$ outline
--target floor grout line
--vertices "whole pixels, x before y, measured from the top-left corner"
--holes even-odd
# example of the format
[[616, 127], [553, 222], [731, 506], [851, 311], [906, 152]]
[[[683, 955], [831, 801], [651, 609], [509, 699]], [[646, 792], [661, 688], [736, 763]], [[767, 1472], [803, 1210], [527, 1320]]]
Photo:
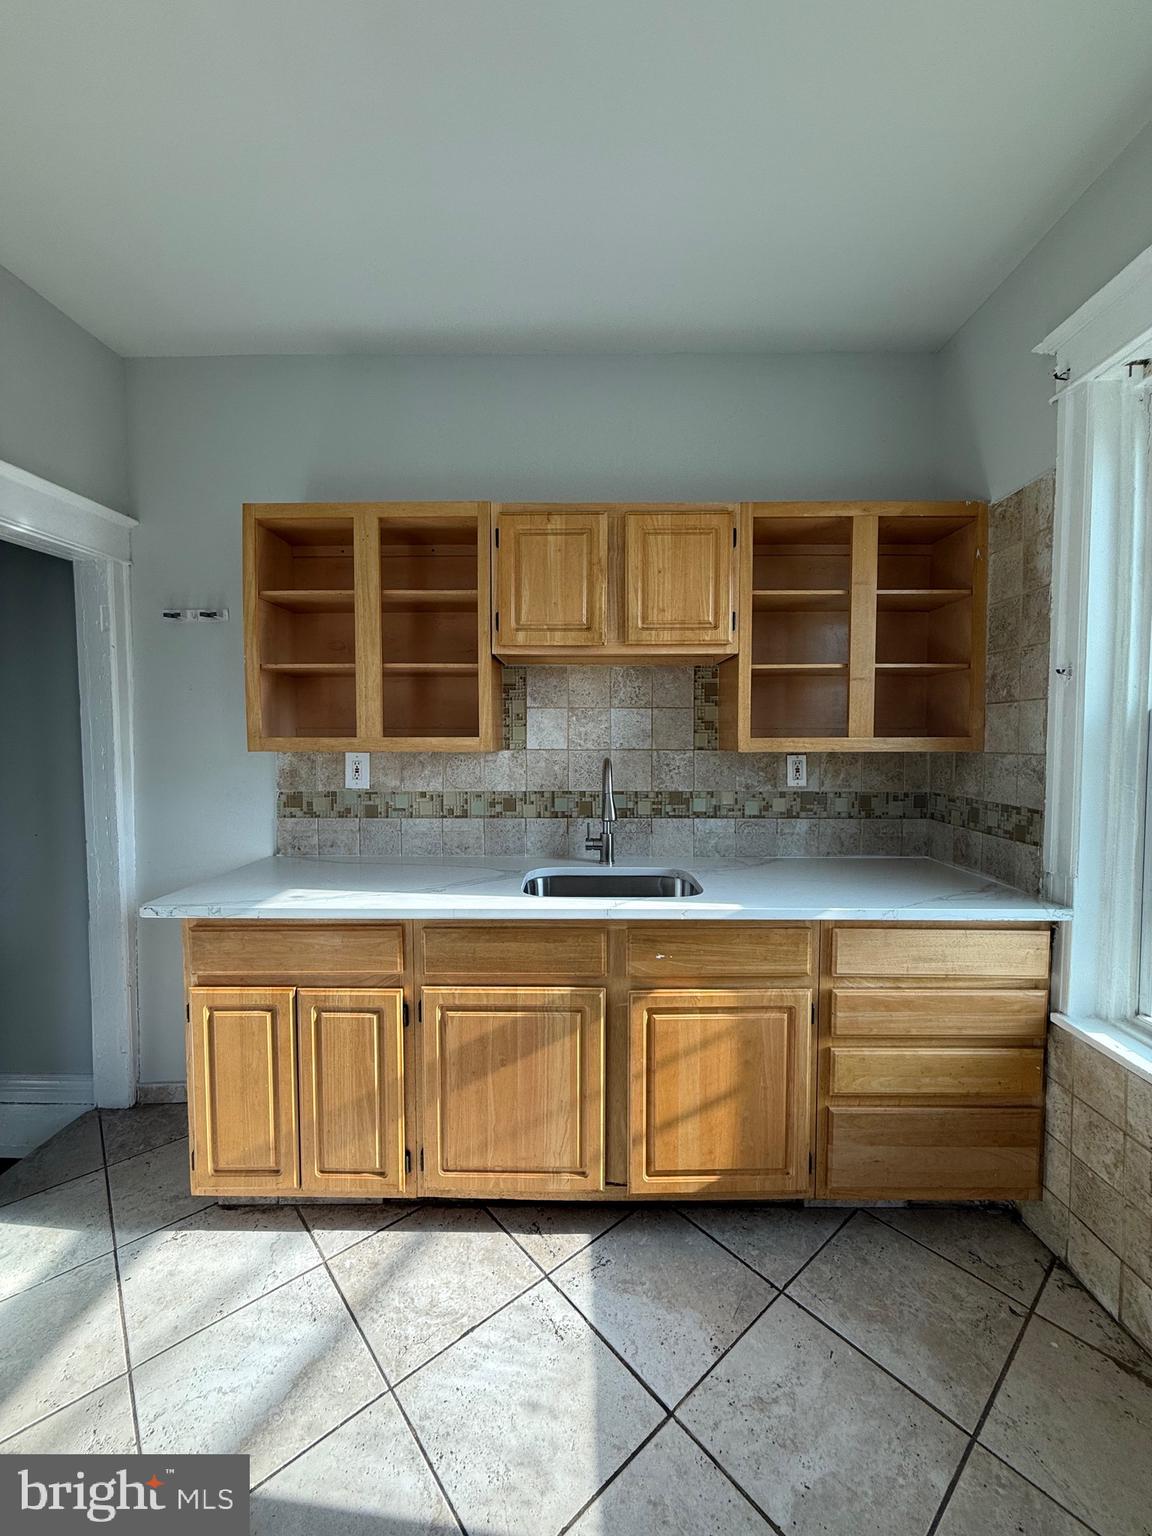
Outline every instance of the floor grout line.
[[782, 1530], [766, 1511], [739, 1482], [702, 1440], [677, 1416], [673, 1416], [673, 1421], [719, 1471], [730, 1485], [744, 1498], [766, 1523], [775, 1536], [783, 1536]]
[[[135, 1158], [146, 1156], [176, 1142], [189, 1139], [186, 1129], [180, 1135], [158, 1143], [154, 1146], [110, 1161], [103, 1161], [94, 1168], [84, 1170], [23, 1195], [17, 1195], [10, 1200], [0, 1198], [0, 1211], [25, 1199], [31, 1199], [112, 1167], [118, 1167]], [[98, 1110], [94, 1110], [97, 1120], [103, 1147], [103, 1123]], [[12, 1167], [18, 1167], [26, 1158], [13, 1159]], [[27, 1156], [32, 1157], [41, 1148], [34, 1148]]]
[[805, 1260], [787, 1280], [781, 1283], [763, 1272], [693, 1218], [686, 1209], [681, 1209], [680, 1213], [690, 1224], [759, 1277], [782, 1293], [798, 1276], [817, 1255], [847, 1224], [857, 1212], [849, 1211], [825, 1237], [814, 1252]]
[[[941, 1252], [930, 1244], [904, 1231], [885, 1217], [880, 1210], [863, 1209], [863, 1214], [869, 1215], [894, 1233], [907, 1239], [919, 1247], [945, 1262], [951, 1265], [970, 1278], [978, 1281], [1020, 1307], [1027, 1307], [1030, 1303], [1024, 1298], [1009, 1292], [966, 1267], [948, 1255]], [[1046, 1268], [1035, 1296], [1041, 1293], [1049, 1272]], [[1052, 1257], [1050, 1250], [1045, 1249], [1045, 1253]]]
[[649, 1434], [642, 1440], [609, 1477], [561, 1527], [556, 1536], [565, 1536], [582, 1516], [592, 1507], [652, 1441], [672, 1421], [671, 1414], [666, 1414]]
[[379, 1393], [329, 1429], [301, 1450], [295, 1453], [249, 1489], [250, 1495], [255, 1493], [312, 1450], [374, 1406], [393, 1395], [386, 1385]]
[[501, 1221], [498, 1213], [502, 1206], [494, 1203], [485, 1207], [491, 1217], [499, 1226], [541, 1270], [543, 1274], [548, 1275], [559, 1269], [614, 1230], [635, 1213], [636, 1207], [626, 1207], [619, 1216], [600, 1232], [596, 1234], [578, 1248], [553, 1265], [551, 1269], [546, 1268], [525, 1248], [516, 1235]]
[[[441, 1478], [396, 1389], [399, 1383], [391, 1383], [388, 1376], [328, 1261], [324, 1258], [314, 1234], [310, 1232], [315, 1247], [323, 1260], [323, 1265], [334, 1288], [380, 1375], [398, 1410], [446, 1505], [462, 1536], [468, 1536], [467, 1530]], [[301, 1214], [300, 1221], [307, 1229], [307, 1224]]]
[[[142, 1453], [142, 1444], [133, 1370], [132, 1353], [127, 1325], [119, 1258], [115, 1245], [115, 1230], [112, 1206], [111, 1186], [106, 1160], [103, 1168], [109, 1227], [113, 1241], [112, 1256], [118, 1309], [124, 1354], [130, 1408], [137, 1455]], [[102, 1155], [105, 1149], [102, 1118], [97, 1113], [97, 1123]]]
[[[1028, 1327], [1032, 1320], [1039, 1297], [1057, 1261], [1053, 1255], [1047, 1267], [1043, 1282], [1025, 1316], [991, 1389], [956, 1468], [925, 1535], [934, 1536], [958, 1485], [1001, 1388], [1017, 1355]], [[1060, 1508], [1058, 1501], [1053, 1500]]]

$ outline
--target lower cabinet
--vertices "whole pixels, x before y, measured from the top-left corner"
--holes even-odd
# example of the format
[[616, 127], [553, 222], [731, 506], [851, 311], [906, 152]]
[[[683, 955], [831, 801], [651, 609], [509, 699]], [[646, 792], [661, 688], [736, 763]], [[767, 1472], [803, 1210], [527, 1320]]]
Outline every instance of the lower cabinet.
[[273, 1194], [298, 1188], [294, 988], [192, 988], [189, 1009], [189, 1095], [194, 1194]]
[[812, 992], [805, 990], [750, 989], [658, 990], [631, 993], [630, 1191], [651, 1195], [784, 1195], [805, 1193], [810, 1187]]
[[421, 1010], [423, 1161], [421, 1189], [427, 1192], [513, 1196], [594, 1192], [604, 1189], [604, 1040], [606, 995], [603, 988], [430, 987], [423, 990]]
[[296, 993], [300, 1096], [300, 1189], [307, 1195], [398, 1195], [404, 1188], [403, 1000], [401, 990], [300, 990]]
[[1043, 1110], [1028, 1108], [833, 1106], [828, 1111], [826, 1194], [830, 1197], [861, 1199], [883, 1198], [924, 1200], [1021, 1198], [1034, 1194], [1040, 1182], [1040, 1151], [1043, 1128]]
[[394, 1195], [404, 1190], [403, 995], [399, 989], [367, 990], [228, 989], [195, 987], [190, 991], [190, 1110], [193, 1152], [192, 1189], [197, 1194], [244, 1195], [297, 1191], [320, 1195]]

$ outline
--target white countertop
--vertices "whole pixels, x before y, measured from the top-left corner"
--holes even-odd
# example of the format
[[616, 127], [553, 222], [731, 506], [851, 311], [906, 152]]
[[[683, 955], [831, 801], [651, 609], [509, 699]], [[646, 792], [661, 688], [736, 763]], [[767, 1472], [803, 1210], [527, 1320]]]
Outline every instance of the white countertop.
[[[698, 861], [688, 866], [703, 886], [703, 894], [688, 899], [540, 898], [521, 894], [521, 880], [532, 864], [523, 858], [443, 858], [438, 860], [269, 857], [145, 902], [140, 914], [159, 918], [334, 919], [473, 919], [760, 920], [817, 919], [981, 922], [1067, 921], [1072, 913], [983, 876], [926, 858], [868, 857]], [[584, 861], [542, 861], [548, 868], [589, 867]]]

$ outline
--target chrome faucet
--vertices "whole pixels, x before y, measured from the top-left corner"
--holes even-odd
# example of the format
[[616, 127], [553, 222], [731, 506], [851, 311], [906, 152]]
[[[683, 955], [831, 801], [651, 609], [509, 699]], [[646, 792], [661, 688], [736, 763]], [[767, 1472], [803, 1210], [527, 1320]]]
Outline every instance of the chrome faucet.
[[588, 851], [598, 851], [600, 865], [614, 865], [614, 826], [617, 816], [613, 793], [612, 768], [610, 758], [606, 756], [603, 762], [602, 782], [601, 829], [599, 836], [592, 836], [590, 824], [585, 846]]

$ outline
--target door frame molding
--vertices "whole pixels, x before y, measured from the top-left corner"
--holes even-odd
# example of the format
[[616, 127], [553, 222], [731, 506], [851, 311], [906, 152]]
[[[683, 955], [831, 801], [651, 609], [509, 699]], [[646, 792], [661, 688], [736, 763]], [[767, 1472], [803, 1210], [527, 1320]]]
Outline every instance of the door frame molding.
[[136, 872], [134, 808], [130, 570], [130, 535], [138, 520], [0, 460], [0, 539], [71, 561], [75, 596], [89, 919], [89, 942], [94, 1101], [102, 1107], [127, 1107], [135, 1102], [138, 1071], [138, 1028], [136, 982]]

